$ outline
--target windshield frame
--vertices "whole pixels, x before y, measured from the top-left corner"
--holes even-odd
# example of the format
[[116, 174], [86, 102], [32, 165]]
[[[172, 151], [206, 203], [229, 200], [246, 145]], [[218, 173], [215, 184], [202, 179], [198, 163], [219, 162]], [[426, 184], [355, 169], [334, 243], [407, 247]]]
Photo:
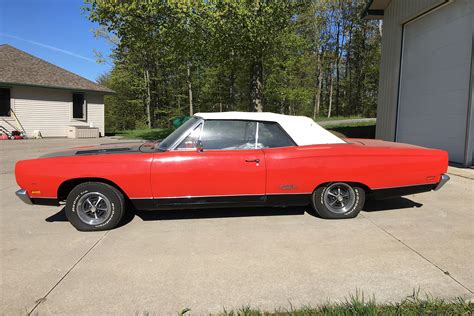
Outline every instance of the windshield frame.
[[[196, 127], [204, 120], [200, 117], [196, 116], [192, 116], [189, 120], [175, 130], [169, 135], [161, 142], [160, 142], [156, 148], [157, 151], [170, 151], [175, 149], [194, 129]], [[168, 140], [172, 141], [166, 148], [161, 146]]]

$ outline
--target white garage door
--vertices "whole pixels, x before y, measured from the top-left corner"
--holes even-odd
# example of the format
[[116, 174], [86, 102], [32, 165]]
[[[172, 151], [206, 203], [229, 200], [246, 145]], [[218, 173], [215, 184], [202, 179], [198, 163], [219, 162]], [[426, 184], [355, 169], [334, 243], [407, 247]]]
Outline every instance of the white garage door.
[[473, 14], [470, 0], [459, 0], [433, 11], [425, 16], [404, 25], [403, 49], [397, 127], [397, 141], [435, 148], [443, 149], [449, 151], [450, 161], [461, 163], [464, 161], [464, 156], [468, 102], [472, 39], [472, 24]]

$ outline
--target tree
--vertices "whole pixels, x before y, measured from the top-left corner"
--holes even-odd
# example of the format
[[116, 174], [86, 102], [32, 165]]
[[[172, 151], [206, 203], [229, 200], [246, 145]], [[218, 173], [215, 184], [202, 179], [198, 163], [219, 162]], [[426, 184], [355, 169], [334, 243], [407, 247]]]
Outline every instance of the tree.
[[88, 18], [100, 24], [98, 33], [115, 45], [111, 57], [115, 67], [103, 82], [119, 93], [107, 99], [107, 115], [113, 117], [126, 113], [123, 102], [134, 109], [133, 119], [125, 120], [126, 126], [111, 118], [110, 123], [115, 128], [131, 128], [135, 126], [168, 127], [172, 118], [200, 111], [223, 111], [232, 110], [269, 111], [317, 117], [337, 115], [375, 116], [380, 54], [380, 31], [377, 22], [361, 20], [359, 15], [366, 2], [361, 0], [214, 0], [169, 1], [153, 0], [145, 1], [131, 0], [119, 1], [87, 0], [85, 7]]

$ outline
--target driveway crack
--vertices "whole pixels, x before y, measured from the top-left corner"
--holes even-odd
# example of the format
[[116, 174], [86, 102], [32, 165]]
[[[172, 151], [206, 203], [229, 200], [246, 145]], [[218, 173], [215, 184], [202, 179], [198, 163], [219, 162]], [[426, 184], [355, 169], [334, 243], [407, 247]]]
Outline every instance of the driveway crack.
[[472, 294], [474, 294], [474, 291], [470, 289], [451, 275], [449, 271], [445, 270], [443, 270], [440, 266], [435, 263], [418, 251], [410, 246], [406, 243], [391, 233], [387, 230], [380, 226], [375, 222], [367, 216], [362, 216], [368, 220], [380, 230], [382, 231], [414, 253], [423, 259], [442, 272], [442, 273], [450, 278], [459, 285]]
[[47, 296], [57, 287], [80, 262], [98, 245], [107, 235], [110, 231], [106, 231], [85, 253], [71, 266], [68, 270], [58, 281], [44, 296], [35, 301], [35, 305], [27, 314], [27, 315], [31, 315], [35, 310], [42, 302], [46, 301]]

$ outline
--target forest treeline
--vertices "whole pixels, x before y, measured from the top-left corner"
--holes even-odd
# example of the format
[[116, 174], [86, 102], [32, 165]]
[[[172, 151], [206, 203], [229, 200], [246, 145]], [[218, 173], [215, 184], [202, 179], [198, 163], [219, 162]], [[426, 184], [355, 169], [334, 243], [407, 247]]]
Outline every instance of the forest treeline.
[[116, 91], [116, 95], [106, 96], [106, 129], [110, 131], [150, 127], [168, 127], [171, 119], [201, 111], [267, 111], [313, 117], [348, 116], [359, 115], [369, 117], [375, 117], [379, 70], [381, 31], [378, 22], [362, 20], [360, 16], [367, 2], [360, 0], [177, 0], [118, 1], [86, 0], [84, 11], [90, 20], [99, 23], [100, 27], [95, 30], [96, 36], [103, 37], [113, 45], [112, 56], [97, 56], [101, 59], [113, 63], [113, 70], [97, 79], [100, 83]]

